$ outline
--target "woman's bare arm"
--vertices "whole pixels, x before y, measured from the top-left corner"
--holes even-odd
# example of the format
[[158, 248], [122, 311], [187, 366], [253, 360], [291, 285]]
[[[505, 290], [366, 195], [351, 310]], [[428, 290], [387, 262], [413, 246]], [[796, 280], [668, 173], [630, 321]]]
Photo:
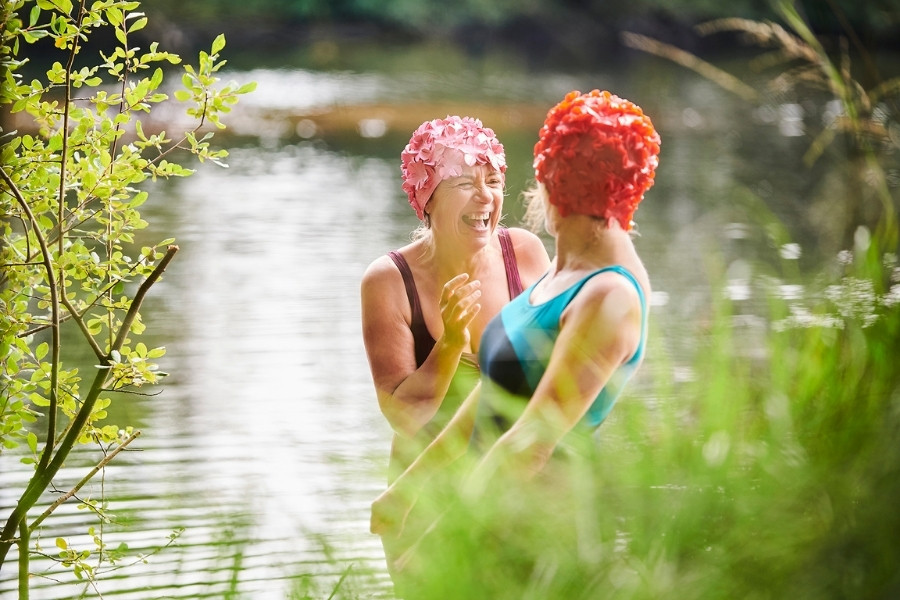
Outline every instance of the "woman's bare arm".
[[560, 441], [582, 418], [617, 368], [631, 357], [640, 343], [642, 313], [639, 298], [631, 285], [617, 276], [597, 278], [588, 282], [564, 313], [559, 336], [556, 341], [547, 370], [522, 415], [494, 445], [479, 465], [472, 481], [488, 476], [503, 463], [528, 478], [541, 470]]
[[443, 473], [448, 466], [465, 454], [473, 432], [477, 413], [481, 383], [479, 382], [463, 402], [447, 425], [426, 448], [394, 482], [373, 502], [370, 528], [372, 532], [381, 535], [399, 536], [403, 531], [406, 517], [430, 478], [438, 473]]
[[414, 341], [410, 326], [410, 309], [401, 275], [387, 256], [375, 260], [364, 274], [361, 285], [361, 297], [363, 337], [380, 407], [394, 431], [403, 436], [411, 437], [435, 415], [445, 396], [462, 354], [469, 342], [468, 325], [479, 310], [480, 283], [468, 282], [465, 274], [454, 278], [444, 286], [441, 302], [441, 310], [444, 330], [437, 340], [432, 351], [421, 366], [416, 367]]

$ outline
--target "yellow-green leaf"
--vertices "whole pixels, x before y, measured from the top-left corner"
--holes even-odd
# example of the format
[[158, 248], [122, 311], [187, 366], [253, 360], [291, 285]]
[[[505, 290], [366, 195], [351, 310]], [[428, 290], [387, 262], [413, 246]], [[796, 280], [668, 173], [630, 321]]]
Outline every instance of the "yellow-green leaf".
[[145, 17], [143, 17], [134, 22], [128, 29], [128, 32], [131, 33], [138, 31], [144, 28], [149, 20]]
[[118, 8], [114, 7], [109, 7], [106, 12], [106, 16], [107, 20], [112, 26], [117, 27], [121, 24], [123, 19], [123, 15], [122, 11]]
[[45, 407], [50, 405], [50, 401], [37, 393], [33, 393], [28, 397], [34, 405], [39, 406], [43, 406]]
[[211, 50], [211, 54], [216, 54], [224, 48], [226, 43], [224, 34], [219, 34], [213, 42]]
[[72, 0], [53, 0], [53, 4], [62, 12], [66, 14], [71, 13], [73, 6]]

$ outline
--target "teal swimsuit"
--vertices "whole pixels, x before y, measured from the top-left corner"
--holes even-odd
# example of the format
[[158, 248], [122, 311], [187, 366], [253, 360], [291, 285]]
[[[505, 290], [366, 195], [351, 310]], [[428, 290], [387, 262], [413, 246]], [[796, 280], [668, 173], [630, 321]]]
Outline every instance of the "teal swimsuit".
[[[509, 303], [490, 322], [483, 333], [479, 353], [479, 362], [486, 387], [482, 396], [485, 408], [502, 430], [507, 428], [521, 411], [536, 389], [547, 367], [560, 327], [560, 319], [564, 310], [589, 279], [600, 273], [611, 271], [621, 274], [633, 284], [639, 295], [642, 317], [640, 342], [632, 357], [619, 367], [589, 408], [584, 418], [585, 424], [594, 428], [600, 425], [608, 415], [623, 388], [634, 372], [644, 354], [647, 331], [647, 306], [642, 288], [631, 272], [618, 264], [595, 271], [549, 301], [534, 306], [530, 301], [530, 296], [537, 282]], [[511, 416], [500, 398], [511, 395], [518, 398]], [[496, 394], [491, 391], [495, 385], [507, 394]]]

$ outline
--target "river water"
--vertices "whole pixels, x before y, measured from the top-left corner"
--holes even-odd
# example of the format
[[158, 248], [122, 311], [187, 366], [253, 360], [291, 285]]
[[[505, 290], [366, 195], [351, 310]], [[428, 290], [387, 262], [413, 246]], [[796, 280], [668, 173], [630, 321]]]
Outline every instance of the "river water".
[[[361, 340], [358, 293], [360, 276], [370, 260], [404, 243], [417, 222], [399, 187], [399, 152], [417, 122], [454, 112], [482, 117], [504, 140], [509, 155], [507, 224], [516, 224], [518, 194], [529, 178], [529, 159], [543, 112], [571, 89], [607, 88], [644, 106], [664, 139], [658, 179], [636, 216], [640, 237], [635, 241], [655, 285], [650, 355], [624, 402], [659, 401], [656, 382], [691, 380], [691, 360], [701, 348], [714, 300], [727, 297], [735, 304], [735, 325], [751, 353], [760, 329], [758, 275], [804, 271], [803, 263], [834, 255], [844, 233], [820, 226], [811, 210], [839, 203], [841, 187], [821, 183], [824, 166], [804, 167], [799, 158], [810, 143], [805, 127], [821, 123], [828, 106], [775, 100], [757, 109], [700, 77], [652, 57], [630, 56], [587, 73], [534, 73], [524, 69], [477, 64], [451, 72], [314, 71], [296, 68], [263, 68], [228, 73], [238, 81], [257, 80], [259, 91], [244, 99], [229, 120], [235, 136], [215, 138], [230, 148], [227, 170], [206, 163], [190, 179], [150, 184], [151, 198], [141, 213], [151, 224], [142, 242], [175, 237], [180, 250], [161, 283], [152, 290], [144, 311], [146, 343], [167, 347], [161, 366], [171, 375], [152, 396], [117, 398], [109, 421], [138, 427], [144, 434], [80, 495], [85, 498], [107, 497], [114, 522], [104, 525], [104, 540], [111, 548], [126, 542], [131, 552], [115, 569], [100, 564], [96, 590], [73, 582], [71, 573], [38, 556], [33, 560], [32, 599], [73, 598], [86, 587], [88, 597], [118, 598], [326, 598], [344, 573], [342, 588], [376, 599], [391, 594], [377, 538], [368, 533], [368, 505], [383, 487], [390, 432], [377, 407]], [[91, 548], [87, 527], [101, 527], [95, 514], [69, 503], [48, 520], [39, 546], [53, 556], [57, 536], [75, 546]], [[29, 472], [7, 451], [0, 458], [0, 514], [5, 514]], [[67, 490], [97, 457], [79, 452], [54, 482]], [[14, 598], [15, 549], [0, 576], [0, 598]], [[769, 210], [787, 225], [789, 238], [773, 236]], [[783, 279], [784, 295], [803, 296], [802, 282]]]

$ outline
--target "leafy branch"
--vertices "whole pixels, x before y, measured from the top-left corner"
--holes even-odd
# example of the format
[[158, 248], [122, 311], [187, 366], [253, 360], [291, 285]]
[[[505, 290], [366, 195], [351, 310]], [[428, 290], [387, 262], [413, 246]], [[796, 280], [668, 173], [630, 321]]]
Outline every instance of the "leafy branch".
[[[158, 282], [179, 249], [169, 240], [143, 248], [133, 259], [136, 232], [147, 227], [138, 209], [149, 197], [138, 185], [149, 178], [185, 177], [194, 171], [172, 158], [177, 155], [221, 164], [228, 152], [211, 148], [207, 124], [222, 129], [221, 116], [256, 85], [223, 84], [219, 81], [225, 37], [216, 37], [209, 52], [200, 52], [197, 66], [183, 65], [182, 88], [173, 95], [196, 123], [174, 143], [163, 132], [146, 132], [138, 116], [173, 100], [161, 89], [168, 69], [181, 64], [180, 56], [160, 50], [155, 41], [144, 51], [131, 42], [134, 35], [148, 24], [137, 0], [7, 0], [0, 11], [0, 59], [5, 77], [0, 102], [32, 119], [34, 130], [0, 137], [0, 224], [4, 242], [0, 249], [0, 337], [0, 446], [11, 449], [26, 441], [33, 454], [21, 460], [34, 464], [34, 472], [0, 530], [0, 567], [13, 544], [18, 544], [20, 598], [27, 597], [31, 536], [62, 502], [77, 497], [78, 489], [99, 472], [138, 435], [119, 439], [117, 426], [100, 424], [111, 401], [103, 395], [157, 383], [162, 375], [153, 362], [166, 352], [134, 341], [144, 329], [139, 312], [152, 286]], [[116, 445], [82, 480], [30, 523], [26, 514], [40, 499], [75, 446], [94, 440]], [[73, 320], [84, 345], [97, 360], [88, 390], [81, 390], [78, 370], [63, 366], [61, 325]], [[48, 42], [63, 56], [45, 71], [45, 80], [26, 81], [17, 71], [29, 60], [18, 56], [27, 46]], [[115, 44], [100, 51], [96, 64], [81, 67], [88, 39], [104, 26], [113, 29]], [[43, 419], [43, 446], [28, 425]], [[79, 554], [62, 561], [77, 570], [85, 566]], [[138, 277], [142, 281], [129, 296], [125, 286]]]

